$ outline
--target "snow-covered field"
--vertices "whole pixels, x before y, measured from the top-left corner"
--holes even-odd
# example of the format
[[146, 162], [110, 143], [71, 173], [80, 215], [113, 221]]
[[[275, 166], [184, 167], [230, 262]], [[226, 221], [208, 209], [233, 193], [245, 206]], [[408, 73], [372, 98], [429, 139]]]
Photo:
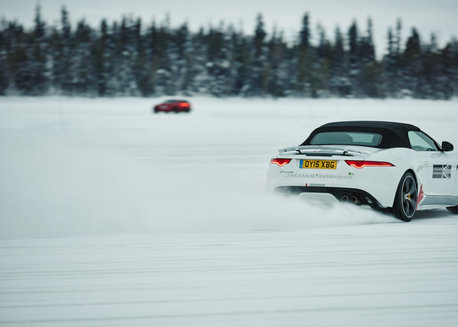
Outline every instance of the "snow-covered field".
[[439, 141], [446, 140], [458, 145], [458, 101], [442, 102], [406, 100], [259, 100], [191, 98], [195, 110], [190, 114], [151, 114], [151, 106], [161, 99], [0, 98], [0, 326], [350, 326], [458, 326], [458, 218], [443, 210], [423, 212], [412, 223], [402, 223], [391, 217], [363, 207], [314, 205], [295, 199], [276, 198], [264, 193], [265, 175], [270, 158], [279, 147], [298, 144], [318, 125], [331, 121], [353, 119], [373, 119], [402, 121], [416, 124]]

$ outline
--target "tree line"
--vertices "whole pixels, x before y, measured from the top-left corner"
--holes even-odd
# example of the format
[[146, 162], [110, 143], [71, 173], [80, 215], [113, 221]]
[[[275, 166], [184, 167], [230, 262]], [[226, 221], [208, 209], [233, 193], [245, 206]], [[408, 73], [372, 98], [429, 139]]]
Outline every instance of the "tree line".
[[433, 99], [448, 99], [458, 94], [458, 41], [454, 38], [442, 47], [438, 46], [435, 34], [425, 42], [414, 27], [407, 39], [402, 41], [402, 21], [398, 20], [396, 26], [388, 29], [384, 56], [377, 60], [373, 38], [372, 19], [368, 20], [362, 31], [355, 20], [345, 32], [337, 26], [331, 39], [321, 25], [311, 30], [309, 13], [304, 14], [295, 40], [286, 40], [281, 30], [274, 29], [270, 34], [265, 29], [262, 15], [257, 15], [254, 33], [247, 34], [231, 25], [222, 24], [191, 32], [186, 23], [172, 28], [168, 19], [144, 26], [140, 18], [125, 17], [112, 23], [102, 20], [99, 27], [93, 28], [83, 20], [72, 26], [67, 9], [62, 8], [59, 24], [49, 25], [43, 19], [37, 6], [33, 26], [28, 29], [16, 21], [0, 20], [0, 95], [43, 95], [54, 94], [86, 96], [129, 96], [196, 95], [260, 97], [356, 97], [360, 98], [411, 97]]

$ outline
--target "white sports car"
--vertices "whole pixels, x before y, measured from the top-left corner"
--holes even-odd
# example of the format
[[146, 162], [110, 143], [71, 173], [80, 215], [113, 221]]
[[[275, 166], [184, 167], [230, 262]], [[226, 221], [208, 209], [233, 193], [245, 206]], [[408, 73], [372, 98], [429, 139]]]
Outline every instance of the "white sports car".
[[446, 207], [452, 212], [458, 215], [458, 155], [453, 150], [453, 144], [444, 141], [441, 146], [419, 128], [409, 124], [377, 121], [349, 121], [329, 123], [315, 129], [303, 143], [297, 146], [280, 149], [278, 155], [271, 160], [268, 171], [267, 185], [269, 190], [297, 194], [301, 193], [330, 194], [341, 201], [369, 205], [375, 208], [392, 208], [396, 216], [402, 220], [409, 221], [413, 218], [417, 210]]

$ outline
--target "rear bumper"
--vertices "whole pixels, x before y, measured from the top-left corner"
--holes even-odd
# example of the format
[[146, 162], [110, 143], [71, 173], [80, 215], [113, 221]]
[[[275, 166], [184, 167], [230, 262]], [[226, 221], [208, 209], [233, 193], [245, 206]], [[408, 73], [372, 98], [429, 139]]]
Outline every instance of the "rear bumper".
[[169, 112], [173, 111], [172, 109], [168, 108], [154, 108], [154, 111], [157, 112]]
[[357, 194], [363, 201], [359, 200], [363, 203], [384, 208], [388, 207], [392, 207], [399, 181], [402, 176], [403, 170], [396, 167], [369, 167], [358, 169], [341, 163], [336, 170], [333, 170], [299, 169], [297, 162], [289, 165], [279, 167], [271, 164], [268, 169], [267, 184], [267, 189], [273, 191], [277, 189], [282, 190], [293, 190], [296, 192], [314, 192], [329, 193], [338, 197], [342, 196], [342, 191], [352, 190], [352, 192]]
[[173, 108], [154, 108], [154, 112], [186, 112], [190, 112], [191, 110], [191, 108], [189, 107], [177, 107]]
[[296, 186], [279, 186], [274, 189], [274, 193], [275, 192], [286, 194], [314, 193], [325, 193], [333, 195], [337, 200], [344, 202], [348, 202], [356, 204], [368, 205], [375, 208], [385, 208], [374, 196], [363, 190], [351, 188], [332, 187]]

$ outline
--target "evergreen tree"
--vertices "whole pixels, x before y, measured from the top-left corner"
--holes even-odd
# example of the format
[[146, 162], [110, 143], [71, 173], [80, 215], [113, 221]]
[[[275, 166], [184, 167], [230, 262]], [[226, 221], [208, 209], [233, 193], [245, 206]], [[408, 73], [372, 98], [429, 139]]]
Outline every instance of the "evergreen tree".
[[360, 91], [363, 96], [376, 97], [384, 97], [386, 91], [383, 86], [383, 68], [375, 60], [375, 49], [373, 41], [373, 25], [372, 20], [370, 17], [367, 22], [367, 30], [366, 35], [360, 38], [359, 45], [359, 61], [361, 69], [358, 80], [359, 88]]
[[313, 72], [314, 52], [311, 46], [310, 41], [309, 14], [307, 13], [303, 16], [302, 23], [302, 27], [299, 36], [300, 41], [296, 48], [297, 53], [296, 60], [297, 69], [296, 72], [296, 79], [295, 83], [294, 92], [297, 96], [304, 96], [311, 97], [313, 92], [312, 88], [313, 78]]
[[351, 94], [358, 96], [360, 95], [359, 90], [358, 80], [358, 76], [360, 72], [359, 51], [359, 34], [357, 26], [356, 21], [353, 21], [348, 31], [349, 61], [349, 76], [352, 87]]
[[109, 73], [107, 60], [108, 62], [109, 49], [108, 45], [109, 41], [108, 36], [108, 27], [107, 23], [105, 19], [103, 19], [100, 26], [100, 35], [96, 39], [91, 50], [94, 62], [94, 71], [97, 88], [98, 95], [103, 96], [107, 95], [108, 72]]
[[402, 55], [402, 60], [404, 67], [403, 85], [407, 91], [411, 92], [412, 95], [416, 97], [421, 97], [421, 92], [420, 85], [418, 77], [420, 74], [422, 67], [422, 54], [420, 37], [416, 29], [412, 27], [411, 34], [407, 41], [404, 53]]
[[309, 48], [310, 46], [310, 37], [309, 18], [309, 13], [305, 13], [302, 20], [302, 27], [300, 33], [300, 46], [304, 48]]
[[375, 49], [373, 41], [373, 25], [372, 20], [370, 17], [367, 22], [367, 32], [366, 36], [362, 37], [359, 42], [359, 61], [363, 64], [373, 63], [375, 60]]
[[269, 42], [268, 47], [268, 58], [269, 76], [267, 88], [267, 93], [275, 97], [280, 97], [285, 96], [289, 85], [289, 77], [283, 72], [285, 71], [284, 64], [286, 56], [287, 48], [286, 44], [284, 43], [282, 34], [275, 29]]
[[327, 39], [324, 27], [320, 24], [318, 24], [317, 29], [319, 39], [318, 44], [316, 51], [316, 57], [315, 61], [313, 77], [311, 82], [312, 94], [313, 97], [321, 97], [329, 95], [329, 91], [331, 75], [331, 65], [330, 63], [333, 58], [332, 46], [329, 40]]
[[391, 27], [389, 27], [387, 35], [387, 53], [384, 60], [385, 66], [385, 71], [387, 91], [387, 95], [394, 97], [396, 96], [397, 88], [396, 89], [397, 63], [397, 55], [395, 51], [395, 42], [393, 32]]
[[74, 68], [73, 91], [77, 94], [97, 95], [96, 91], [97, 89], [97, 84], [95, 72], [95, 66], [91, 54], [91, 46], [94, 40], [93, 30], [88, 26], [84, 20], [78, 22], [75, 34], [75, 45], [73, 48], [73, 54], [72, 59]]
[[342, 33], [338, 26], [335, 31], [334, 43], [332, 47], [331, 71], [330, 92], [335, 95], [340, 96], [348, 96], [351, 92], [351, 85], [350, 81], [348, 77], [347, 60], [347, 55], [344, 46], [344, 41]]
[[228, 74], [229, 65], [227, 44], [224, 35], [225, 35], [222, 24], [217, 28], [211, 28], [208, 34], [207, 63], [206, 62], [208, 81], [208, 90], [210, 94], [218, 97], [226, 95], [230, 86], [227, 85], [226, 78]]
[[46, 93], [48, 88], [48, 79], [49, 79], [47, 67], [48, 58], [45, 25], [41, 17], [41, 7], [37, 5], [34, 22], [35, 24], [34, 29], [34, 33], [32, 37], [30, 50], [33, 52], [30, 55], [30, 70], [31, 68], [30, 76], [33, 87], [32, 94], [38, 95]]
[[402, 42], [402, 22], [400, 18], [398, 18], [396, 24], [396, 32], [394, 46], [393, 65], [395, 73], [393, 81], [393, 86], [396, 91], [397, 95], [395, 96], [402, 96], [404, 79], [404, 65], [402, 55], [402, 50], [403, 50], [401, 46]]
[[7, 64], [7, 39], [4, 27], [3, 25], [6, 24], [3, 20], [1, 23], [2, 27], [0, 30], [0, 95], [5, 95], [9, 85], [8, 73]]
[[237, 95], [248, 95], [248, 91], [250, 87], [251, 80], [252, 54], [250, 50], [250, 40], [246, 37], [239, 33], [235, 33], [232, 38], [233, 40], [233, 53], [234, 63], [235, 77], [234, 81], [232, 94]]
[[32, 74], [31, 67], [31, 48], [29, 43], [31, 39], [21, 26], [14, 23], [9, 24], [9, 32], [12, 37], [11, 48], [7, 57], [7, 61], [12, 77], [12, 85], [19, 94], [32, 95], [34, 90], [34, 87], [31, 74]]
[[158, 44], [156, 48], [157, 52], [158, 60], [158, 68], [155, 72], [155, 89], [157, 94], [164, 95], [174, 95], [176, 92], [176, 87], [173, 80], [173, 61], [174, 57], [173, 53], [173, 49], [171, 45], [172, 37], [172, 32], [170, 26], [170, 18], [167, 16], [157, 31], [156, 40]]
[[266, 95], [268, 87], [269, 73], [270, 75], [269, 67], [265, 64], [267, 56], [267, 45], [265, 41], [267, 33], [265, 32], [263, 19], [260, 13], [256, 18], [256, 24], [254, 33], [253, 44], [253, 51], [251, 55], [253, 59], [251, 72], [250, 87], [247, 95]]

